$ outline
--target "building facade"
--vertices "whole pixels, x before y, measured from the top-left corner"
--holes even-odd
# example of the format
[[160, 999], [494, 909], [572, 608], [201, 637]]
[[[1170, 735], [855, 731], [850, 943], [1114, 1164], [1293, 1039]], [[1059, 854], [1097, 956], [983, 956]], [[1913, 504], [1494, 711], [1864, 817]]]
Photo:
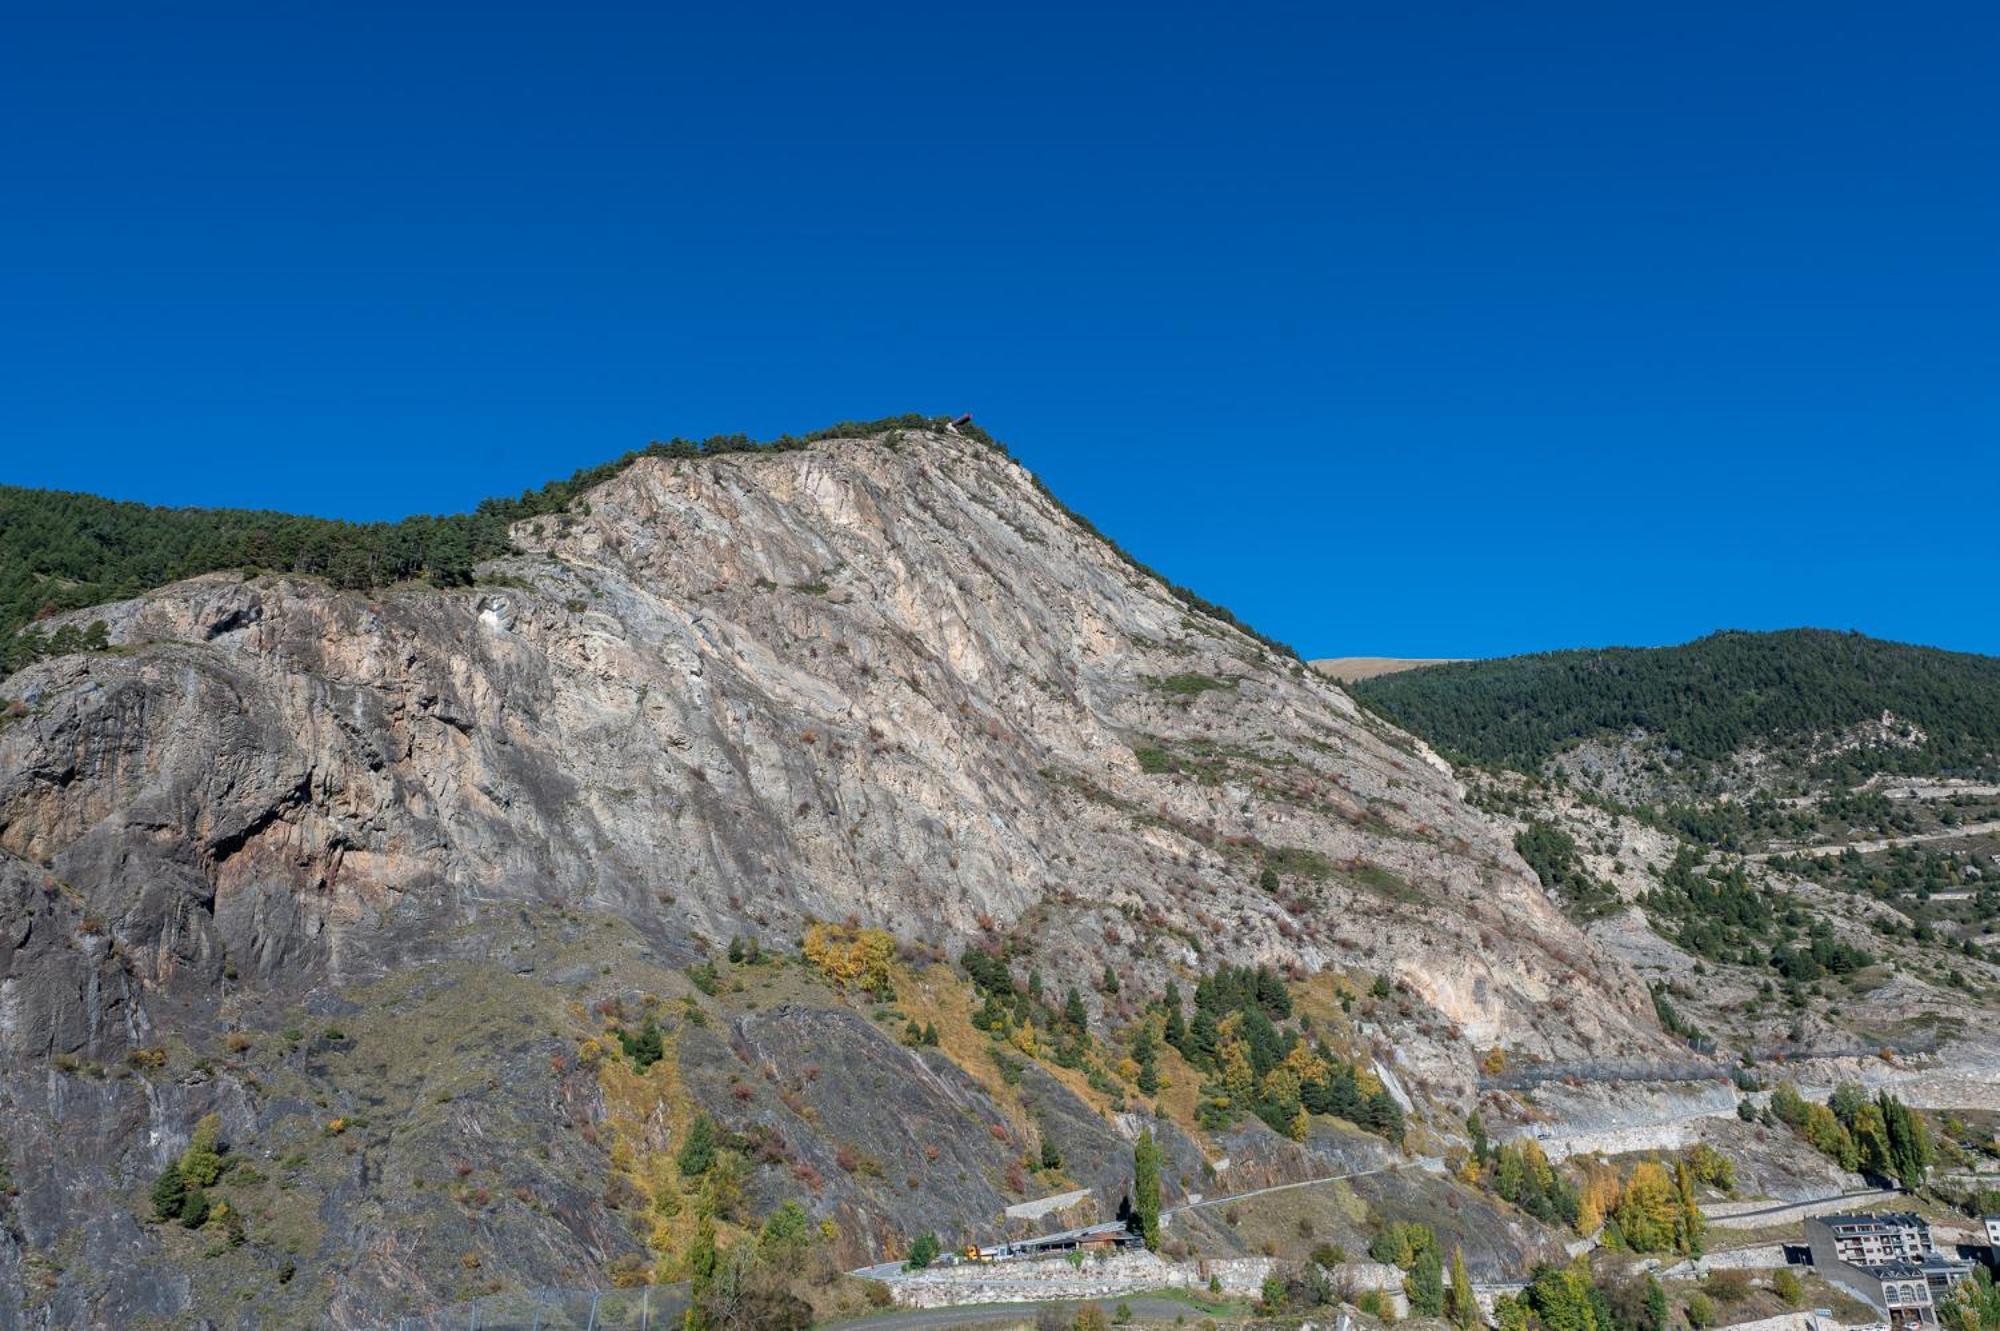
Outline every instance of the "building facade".
[[1926, 1220], [1910, 1212], [1873, 1215], [1850, 1214], [1807, 1218], [1804, 1229], [1814, 1265], [1823, 1278], [1883, 1313], [1892, 1331], [1920, 1331], [1938, 1325], [1937, 1308], [1957, 1283], [1971, 1277], [1973, 1265], [1937, 1252]]

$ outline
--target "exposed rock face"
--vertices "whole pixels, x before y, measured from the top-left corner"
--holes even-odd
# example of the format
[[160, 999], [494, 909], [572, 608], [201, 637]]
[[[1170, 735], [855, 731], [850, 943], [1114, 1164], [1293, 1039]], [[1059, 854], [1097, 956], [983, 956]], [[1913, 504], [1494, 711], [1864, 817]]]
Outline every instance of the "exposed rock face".
[[[116, 941], [124, 971], [87, 986], [88, 955], [19, 959], [9, 972], [8, 1039], [15, 1052], [117, 1051], [141, 1013], [77, 1012], [84, 988], [121, 1010], [135, 989], [202, 998], [231, 970], [243, 983], [297, 985], [362, 977], [493, 909], [551, 900], [613, 909], [662, 939], [792, 934], [804, 918], [857, 916], [906, 936], [951, 945], [1039, 910], [1046, 966], [1078, 977], [1129, 953], [1151, 967], [1208, 955], [1388, 970], [1408, 982], [1477, 1043], [1577, 1048], [1651, 1027], [1641, 996], [1564, 922], [1492, 826], [1460, 803], [1450, 776], [1411, 740], [1362, 717], [1342, 692], [1185, 607], [1066, 518], [1018, 466], [978, 444], [909, 435], [772, 455], [637, 464], [590, 495], [585, 513], [522, 526], [516, 537], [532, 553], [493, 568], [504, 589], [342, 594], [296, 579], [197, 578], [108, 610], [116, 653], [55, 659], [7, 683], [33, 712], [0, 734], [0, 849], [61, 879]], [[1153, 749], [1191, 774], [1148, 774], [1134, 749]], [[1276, 897], [1256, 881], [1268, 858], [1285, 879]]]
[[[72, 1076], [63, 1059], [114, 1066], [133, 1049], [210, 1049], [247, 1003], [325, 1003], [418, 966], [504, 964], [502, 934], [559, 915], [620, 920], [668, 964], [737, 933], [787, 947], [808, 918], [854, 918], [951, 952], [991, 931], [1025, 935], [1049, 977], [1085, 989], [1109, 960], [1145, 993], [1223, 959], [1392, 974], [1439, 1015], [1387, 1059], [1418, 1092], [1462, 1100], [1479, 1050], [1498, 1044], [1558, 1057], [1633, 1050], [1660, 1040], [1646, 992], [1562, 917], [1512, 850], [1507, 830], [1464, 805], [1450, 771], [1418, 743], [1366, 716], [1332, 683], [1187, 607], [1071, 520], [1009, 459], [963, 439], [914, 434], [782, 453], [635, 463], [569, 514], [517, 528], [522, 555], [491, 564], [479, 589], [341, 593], [304, 579], [210, 575], [102, 609], [114, 650], [47, 660], [0, 684], [28, 713], [0, 729], [0, 1119], [34, 1150], [0, 1276], [49, 1289], [37, 1326], [185, 1313], [203, 1292], [134, 1263], [137, 1195], [211, 1109], [244, 1141], [321, 1134], [312, 1094], [366, 1084], [369, 1104], [429, 1106], [323, 1167], [326, 1200], [296, 1241], [328, 1261], [342, 1325], [362, 1324], [378, 1291], [441, 1286], [437, 1256], [405, 1244], [487, 1246], [541, 1281], [587, 1277], [633, 1241], [577, 1181], [588, 1153], [504, 1145], [490, 1124], [518, 1123], [522, 1144], [593, 1113], [584, 1090], [562, 1090], [554, 1111], [530, 1076], [564, 1054], [547, 1032], [508, 1040], [505, 1077], [483, 1075], [498, 1119], [438, 1107], [428, 1083], [299, 1046], [258, 1066], [299, 1102], [233, 1074], [153, 1091]], [[515, 1230], [391, 1184], [437, 1165], [451, 1148], [496, 1184], [559, 1196]], [[734, 1033], [765, 1061], [845, 1039], [822, 1018], [773, 1014]], [[961, 1198], [926, 1196], [918, 1220], [939, 1226], [1003, 1200], [976, 1180], [1005, 1162], [987, 1145]], [[1112, 1140], [1054, 1096], [1047, 1117], [1079, 1159]], [[109, 1275], [88, 1310], [54, 1252]], [[579, 977], [599, 974], [586, 937], [562, 954]], [[956, 1105], [964, 1089], [940, 1072], [936, 1105]], [[28, 1325], [22, 1306], [0, 1298], [0, 1326]], [[857, 1231], [883, 1220], [850, 1199]], [[496, 1233], [539, 1235], [495, 1250]]]

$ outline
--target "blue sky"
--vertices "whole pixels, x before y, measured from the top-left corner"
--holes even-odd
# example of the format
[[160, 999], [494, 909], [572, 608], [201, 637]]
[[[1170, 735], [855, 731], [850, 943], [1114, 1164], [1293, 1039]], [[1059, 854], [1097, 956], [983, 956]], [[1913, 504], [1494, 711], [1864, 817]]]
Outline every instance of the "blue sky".
[[673, 434], [801, 431], [848, 416], [972, 410], [1065, 498], [1142, 557], [1310, 654], [1484, 655], [1568, 645], [1678, 641], [1713, 628], [1816, 624], [2000, 653], [2000, 98], [2000, 12], [1985, 4], [861, 6], [508, 6], [7, 5], [0, 81], [0, 479], [169, 503], [247, 505], [362, 518], [459, 509]]

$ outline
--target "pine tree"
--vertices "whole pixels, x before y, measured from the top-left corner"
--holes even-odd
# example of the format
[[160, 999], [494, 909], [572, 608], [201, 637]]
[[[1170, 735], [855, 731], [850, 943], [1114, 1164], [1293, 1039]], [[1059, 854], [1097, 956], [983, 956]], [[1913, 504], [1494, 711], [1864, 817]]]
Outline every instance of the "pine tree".
[[1079, 992], [1073, 984], [1067, 990], [1064, 1009], [1064, 1021], [1073, 1031], [1082, 1032], [1087, 1028], [1087, 1013]]
[[1219, 1043], [1219, 1033], [1216, 1019], [1213, 1013], [1206, 1009], [1198, 1009], [1190, 1028], [1184, 1054], [1191, 1062], [1204, 1067], [1213, 1067]]
[[177, 1163], [170, 1163], [158, 1177], [152, 1189], [151, 1198], [157, 1220], [163, 1222], [179, 1218], [182, 1212], [187, 1192], [185, 1180]]
[[1107, 995], [1116, 995], [1120, 989], [1119, 981], [1116, 973], [1111, 965], [1106, 963], [1100, 985], [1101, 992]]

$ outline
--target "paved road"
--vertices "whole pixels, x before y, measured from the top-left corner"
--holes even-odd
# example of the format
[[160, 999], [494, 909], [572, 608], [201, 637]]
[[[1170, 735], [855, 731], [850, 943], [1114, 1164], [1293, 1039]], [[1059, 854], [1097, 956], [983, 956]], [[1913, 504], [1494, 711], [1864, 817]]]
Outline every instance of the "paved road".
[[1831, 1194], [1823, 1197], [1776, 1203], [1760, 1208], [1741, 1210], [1712, 1210], [1704, 1206], [1704, 1213], [1712, 1218], [1742, 1218], [1775, 1214], [1801, 1207], [1851, 1199], [1869, 1198], [1875, 1200], [1887, 1200], [1902, 1194], [1900, 1189], [1878, 1189], [1870, 1188]]
[[[1109, 1314], [1121, 1300], [1114, 1297], [1101, 1300], [969, 1305], [932, 1309], [902, 1309], [824, 1325], [844, 1331], [947, 1331], [961, 1327], [1031, 1326], [1037, 1309], [1044, 1307], [1078, 1307], [1083, 1302], [1097, 1302]], [[1189, 1302], [1129, 1295], [1123, 1299], [1137, 1318], [1170, 1321], [1185, 1314], [1191, 1322], [1199, 1319], [1196, 1305]]]

